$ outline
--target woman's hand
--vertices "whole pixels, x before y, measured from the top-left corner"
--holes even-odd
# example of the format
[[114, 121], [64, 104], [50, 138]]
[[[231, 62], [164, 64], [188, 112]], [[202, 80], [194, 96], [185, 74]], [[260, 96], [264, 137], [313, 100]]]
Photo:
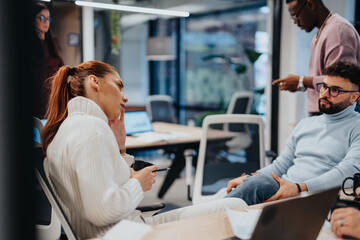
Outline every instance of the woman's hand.
[[348, 208], [341, 208], [335, 209], [332, 215], [331, 216], [331, 230], [339, 237], [344, 238], [345, 236], [349, 236], [354, 237], [358, 239], [360, 239], [360, 211], [354, 208], [350, 207]]
[[133, 170], [132, 168], [130, 169], [131, 171], [130, 177], [133, 178], [137, 179], [139, 181], [144, 192], [150, 190], [155, 182], [155, 178], [157, 174], [154, 171], [158, 169], [158, 167], [154, 165], [152, 166], [146, 167], [138, 171]]
[[292, 183], [289, 182], [279, 177], [273, 173], [272, 172], [272, 177], [279, 183], [280, 187], [278, 191], [271, 197], [264, 202], [268, 202], [273, 201], [275, 200], [287, 198], [291, 197], [296, 196], [299, 194], [296, 184]]
[[115, 136], [120, 150], [123, 149], [125, 149], [126, 135], [124, 119], [125, 108], [123, 108], [121, 112], [121, 114], [120, 119], [112, 120], [110, 120], [108, 124], [114, 133]]

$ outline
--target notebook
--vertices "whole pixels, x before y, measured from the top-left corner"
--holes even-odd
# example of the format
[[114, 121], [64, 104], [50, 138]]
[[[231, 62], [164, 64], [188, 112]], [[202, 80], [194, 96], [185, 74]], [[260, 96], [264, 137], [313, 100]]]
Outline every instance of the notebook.
[[136, 112], [125, 112], [124, 118], [125, 124], [126, 135], [131, 135], [139, 133], [149, 132], [153, 131], [151, 122], [149, 117], [146, 111], [140, 111]]
[[[243, 239], [247, 239], [251, 236], [251, 240], [275, 239], [278, 240], [301, 240], [316, 239], [330, 210], [335, 204], [340, 188], [333, 188], [333, 189], [311, 194], [305, 194], [305, 196], [301, 196], [265, 206], [261, 212], [259, 217], [254, 218], [256, 224], [253, 230], [246, 228], [251, 228], [250, 223], [244, 225], [238, 224], [239, 228], [235, 229], [234, 233], [241, 231], [251, 231]], [[250, 209], [249, 216], [244, 216], [239, 221], [246, 217], [254, 217], [251, 215], [256, 215], [256, 212], [252, 213]], [[228, 213], [229, 219], [234, 229], [234, 224]], [[245, 234], [237, 234], [239, 237]], [[239, 239], [241, 238], [234, 237], [233, 239]]]

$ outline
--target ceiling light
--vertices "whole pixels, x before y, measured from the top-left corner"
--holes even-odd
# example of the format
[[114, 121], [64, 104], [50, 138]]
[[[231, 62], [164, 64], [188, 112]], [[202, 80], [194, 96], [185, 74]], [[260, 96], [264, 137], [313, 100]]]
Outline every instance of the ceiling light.
[[111, 4], [94, 2], [82, 1], [75, 1], [75, 4], [79, 6], [83, 6], [96, 8], [114, 10], [132, 12], [149, 14], [164, 15], [180, 17], [187, 17], [189, 16], [189, 12], [181, 11], [167, 10], [163, 9], [149, 8], [140, 7], [128, 6], [116, 4]]

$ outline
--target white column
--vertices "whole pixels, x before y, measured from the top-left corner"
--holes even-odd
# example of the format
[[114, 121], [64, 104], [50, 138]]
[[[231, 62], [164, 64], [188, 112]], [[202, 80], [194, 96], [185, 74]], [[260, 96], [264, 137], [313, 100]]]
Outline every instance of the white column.
[[82, 7], [82, 33], [83, 53], [83, 59], [84, 63], [86, 61], [93, 60], [95, 59], [94, 32], [94, 9], [90, 7]]
[[271, 146], [271, 136], [272, 132], [271, 125], [271, 121], [272, 113], [271, 109], [272, 89], [272, 61], [273, 51], [272, 47], [273, 43], [273, 13], [274, 11], [273, 0], [268, 0], [267, 5], [270, 9], [270, 11], [267, 18], [268, 18], [267, 23], [267, 31], [269, 34], [269, 38], [268, 53], [269, 51], [268, 59], [269, 63], [268, 64], [268, 73], [269, 71], [267, 83], [265, 90], [266, 96], [266, 114], [265, 135], [265, 148], [266, 150], [270, 150]]

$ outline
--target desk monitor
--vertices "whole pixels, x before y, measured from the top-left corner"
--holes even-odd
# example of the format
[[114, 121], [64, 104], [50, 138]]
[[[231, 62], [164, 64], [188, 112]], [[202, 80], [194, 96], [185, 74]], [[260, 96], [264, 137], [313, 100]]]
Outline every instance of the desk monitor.
[[146, 111], [140, 111], [136, 112], [125, 112], [124, 118], [125, 120], [125, 126], [126, 134], [128, 135], [137, 134], [135, 133], [149, 132], [153, 130], [151, 122], [149, 117]]
[[317, 193], [309, 194], [308, 196], [296, 198], [266, 206], [264, 208], [260, 216], [251, 238], [251, 240], [273, 239], [282, 240], [301, 240], [316, 239], [319, 233], [329, 211], [334, 205], [340, 189], [339, 187]]

